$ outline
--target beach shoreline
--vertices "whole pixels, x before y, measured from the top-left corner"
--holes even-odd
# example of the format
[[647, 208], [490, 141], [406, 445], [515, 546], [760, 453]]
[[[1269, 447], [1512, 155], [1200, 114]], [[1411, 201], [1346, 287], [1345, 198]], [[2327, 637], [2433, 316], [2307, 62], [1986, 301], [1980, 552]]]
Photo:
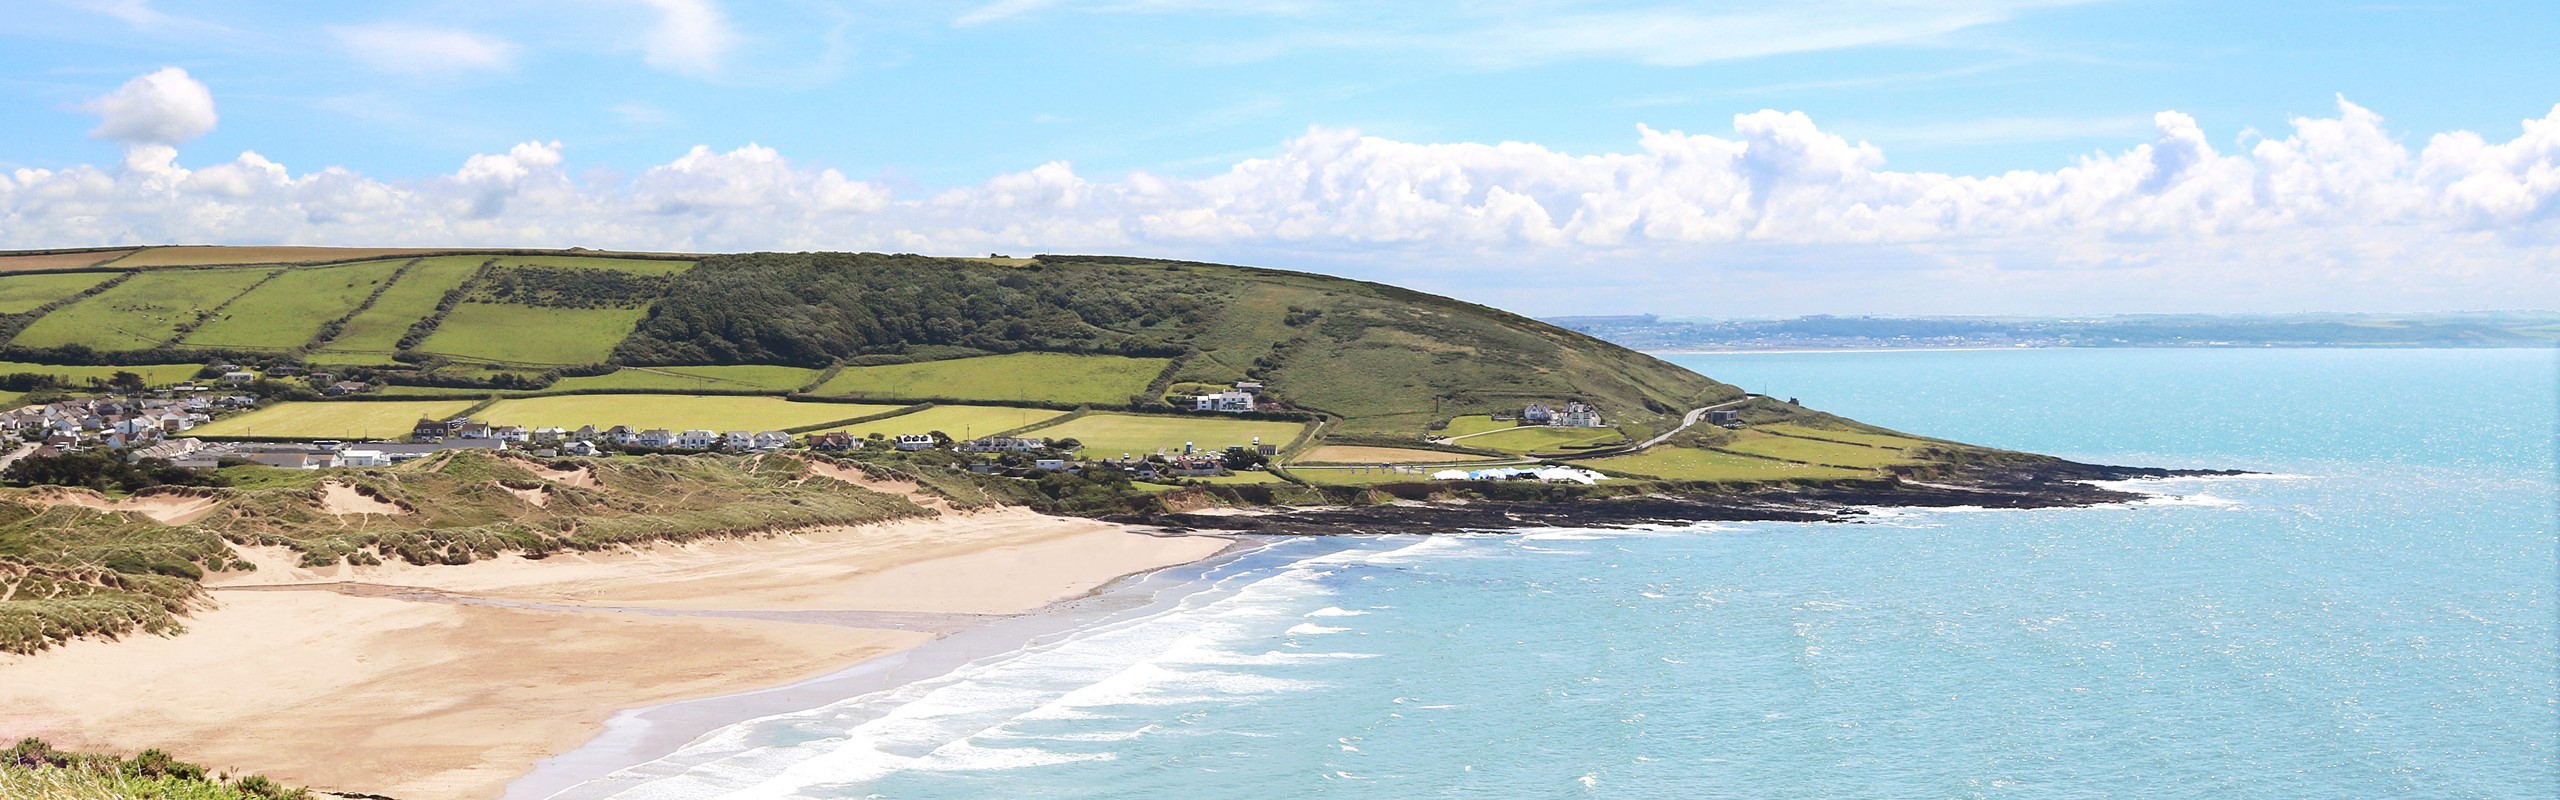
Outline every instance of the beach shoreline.
[[210, 603], [176, 636], [77, 641], [34, 655], [0, 657], [0, 736], [37, 736], [70, 748], [128, 753], [156, 747], [225, 771], [262, 773], [288, 784], [414, 800], [497, 797], [543, 761], [579, 750], [625, 713], [676, 703], [775, 690], [821, 679], [958, 634], [1098, 596], [1102, 588], [1232, 551], [1237, 543], [1228, 537], [1162, 535], [1112, 523], [1003, 510], [538, 559], [509, 556], [468, 565], [300, 568], [281, 549], [239, 548], [263, 569], [208, 577]]

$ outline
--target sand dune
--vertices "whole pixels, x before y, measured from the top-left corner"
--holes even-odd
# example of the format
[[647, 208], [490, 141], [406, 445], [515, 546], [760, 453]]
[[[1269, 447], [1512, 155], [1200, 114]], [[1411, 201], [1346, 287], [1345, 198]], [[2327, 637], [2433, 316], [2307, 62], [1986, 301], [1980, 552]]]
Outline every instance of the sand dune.
[[137, 513], [164, 524], [181, 525], [196, 521], [216, 510], [220, 504], [216, 498], [183, 494], [149, 494], [130, 497], [120, 500], [110, 500], [96, 492], [80, 489], [58, 489], [47, 490], [33, 498], [47, 505], [72, 505], [100, 510]]
[[[39, 735], [73, 747], [129, 752], [156, 746], [211, 765], [262, 772], [289, 782], [417, 800], [491, 797], [537, 761], [585, 742], [615, 710], [788, 683], [929, 640], [957, 614], [1009, 614], [1082, 595], [1122, 575], [1197, 560], [1229, 544], [1221, 538], [1148, 536], [1103, 523], [1008, 510], [870, 526], [816, 529], [783, 536], [533, 559], [509, 557], [466, 566], [301, 567], [292, 550], [234, 546], [260, 570], [209, 576], [218, 607], [190, 620], [188, 634], [113, 642], [86, 641], [32, 656], [0, 658], [0, 738]], [[686, 610], [811, 612], [779, 621], [684, 615]], [[901, 613], [945, 623], [889, 631]]]
[[409, 513], [409, 509], [364, 493], [351, 485], [326, 481], [323, 486], [322, 510], [326, 513], [341, 516], [372, 515], [401, 515]]

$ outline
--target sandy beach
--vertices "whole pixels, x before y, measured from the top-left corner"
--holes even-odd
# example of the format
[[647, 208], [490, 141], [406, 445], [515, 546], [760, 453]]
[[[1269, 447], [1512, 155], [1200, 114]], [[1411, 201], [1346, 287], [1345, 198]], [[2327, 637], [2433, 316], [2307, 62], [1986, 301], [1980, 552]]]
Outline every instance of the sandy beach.
[[783, 535], [531, 560], [512, 556], [465, 566], [297, 568], [285, 550], [242, 549], [262, 569], [210, 577], [215, 607], [190, 617], [183, 635], [80, 642], [32, 656], [0, 656], [0, 737], [41, 736], [62, 746], [129, 753], [153, 746], [214, 767], [263, 773], [292, 784], [418, 800], [493, 797], [540, 759], [573, 749], [594, 736], [616, 710], [792, 683], [932, 640], [943, 633], [1083, 595], [1122, 576], [1206, 558], [1230, 544], [1219, 537], [1154, 537], [1107, 523], [1001, 509], [870, 526], [811, 529]]

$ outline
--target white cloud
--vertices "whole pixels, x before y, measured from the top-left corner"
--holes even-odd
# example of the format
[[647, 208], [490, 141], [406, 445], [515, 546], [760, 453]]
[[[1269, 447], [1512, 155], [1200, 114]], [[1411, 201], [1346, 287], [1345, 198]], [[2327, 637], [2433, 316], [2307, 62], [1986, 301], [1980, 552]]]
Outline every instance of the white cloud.
[[503, 71], [511, 68], [519, 48], [511, 42], [465, 30], [396, 23], [329, 28], [343, 53], [382, 71], [413, 75], [436, 75], [486, 71]]
[[721, 8], [712, 0], [636, 0], [658, 12], [657, 22], [643, 35], [643, 49], [647, 63], [662, 70], [697, 77], [708, 76], [718, 71], [726, 54], [736, 44], [738, 37]]
[[212, 132], [218, 120], [210, 90], [179, 67], [169, 67], [131, 79], [114, 91], [88, 101], [81, 109], [101, 116], [101, 124], [89, 133], [93, 137], [118, 141], [130, 145], [171, 146]]
[[335, 169], [297, 175], [256, 154], [190, 172], [164, 147], [128, 169], [21, 170], [0, 180], [0, 247], [44, 247], [182, 241], [429, 245], [538, 245], [690, 250], [855, 249], [951, 253], [1108, 251], [1331, 269], [1493, 299], [1687, 309], [1980, 311], [2229, 308], [2560, 306], [2560, 105], [2502, 142], [2468, 131], [2436, 135], [2415, 152], [2392, 136], [2378, 114], [2341, 100], [2337, 117], [2294, 119], [2291, 133], [2226, 154], [2184, 113], [2157, 114], [2146, 143], [2054, 169], [1975, 177], [1885, 170], [1883, 148], [1828, 133], [1802, 113], [1764, 111], [1736, 116], [1730, 136], [1642, 129], [1632, 151], [1576, 155], [1526, 143], [1414, 143], [1319, 128], [1205, 179], [1138, 174], [1098, 181], [1057, 162], [922, 198], [895, 198], [887, 187], [794, 163], [769, 147], [695, 148], [624, 183], [586, 184], [570, 179], [556, 141], [471, 158], [451, 176], [412, 182], [377, 181]]

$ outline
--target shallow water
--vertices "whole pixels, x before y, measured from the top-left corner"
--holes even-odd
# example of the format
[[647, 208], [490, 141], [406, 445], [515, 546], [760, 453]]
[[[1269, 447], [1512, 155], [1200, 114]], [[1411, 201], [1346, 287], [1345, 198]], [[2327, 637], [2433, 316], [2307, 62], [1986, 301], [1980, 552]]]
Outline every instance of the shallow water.
[[726, 728], [663, 760], [572, 795], [636, 797], [1669, 797], [2549, 797], [2560, 793], [2560, 677], [2555, 677], [2555, 354], [2549, 351], [2040, 350], [1996, 352], [1676, 356], [1727, 382], [1902, 430], [2111, 463], [2249, 468], [2270, 476], [2135, 483], [2160, 498], [2130, 506], [2042, 511], [1887, 511], [1855, 525], [1761, 523], [1655, 531], [1542, 530], [1509, 535], [1283, 540], [1176, 602], [899, 688]]

